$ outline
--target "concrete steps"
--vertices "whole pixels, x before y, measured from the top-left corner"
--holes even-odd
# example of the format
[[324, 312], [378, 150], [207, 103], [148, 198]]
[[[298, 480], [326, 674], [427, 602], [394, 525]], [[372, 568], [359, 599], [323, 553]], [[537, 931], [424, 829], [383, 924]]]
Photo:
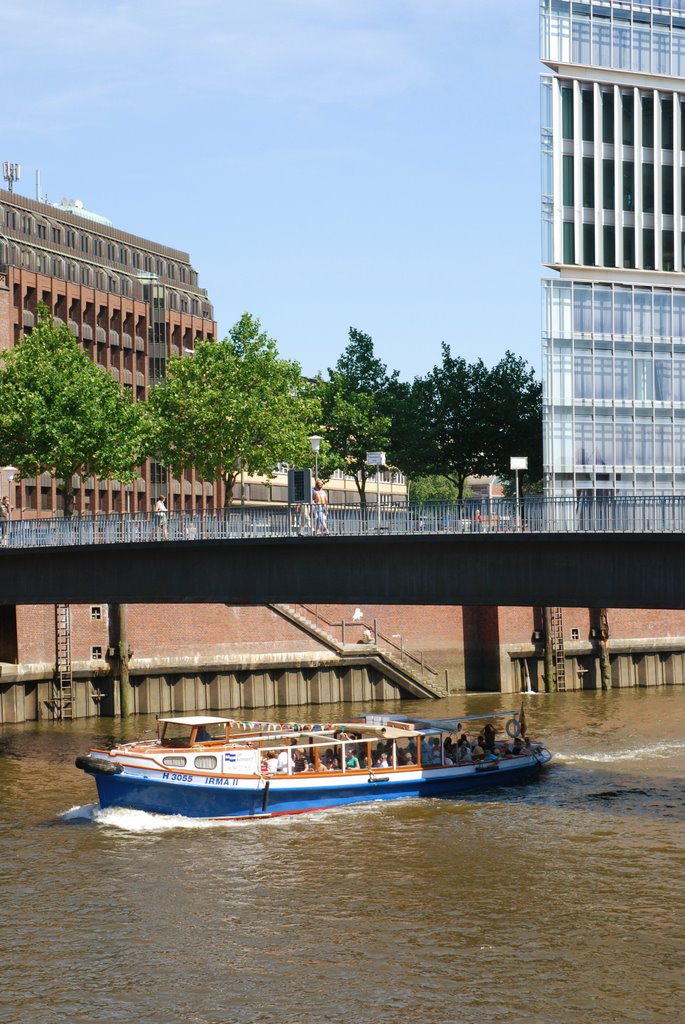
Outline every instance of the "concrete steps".
[[422, 674], [414, 670], [387, 648], [373, 643], [357, 644], [344, 644], [318, 623], [294, 606], [283, 604], [270, 604], [272, 609], [316, 639], [347, 663], [352, 662], [371, 665], [414, 697], [440, 699], [447, 696], [447, 691], [439, 685], [436, 673], [429, 669]]

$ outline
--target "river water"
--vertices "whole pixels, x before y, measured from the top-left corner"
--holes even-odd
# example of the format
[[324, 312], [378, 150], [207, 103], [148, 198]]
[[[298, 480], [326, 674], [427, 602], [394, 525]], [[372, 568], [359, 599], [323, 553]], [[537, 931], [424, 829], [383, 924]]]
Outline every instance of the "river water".
[[[538, 784], [462, 800], [408, 800], [249, 823], [200, 823], [121, 811], [99, 812], [94, 803], [94, 784], [72, 762], [94, 740], [132, 739], [154, 724], [151, 719], [20, 725], [0, 729], [1, 1021], [34, 1024], [81, 1022], [364, 1024], [479, 1022], [578, 1024], [679, 1022], [685, 1016], [685, 689], [527, 697], [528, 730], [556, 752], [555, 760]], [[395, 705], [395, 710], [445, 716], [517, 705], [518, 699], [476, 695], [446, 701]], [[252, 718], [345, 718], [356, 708], [248, 712]]]

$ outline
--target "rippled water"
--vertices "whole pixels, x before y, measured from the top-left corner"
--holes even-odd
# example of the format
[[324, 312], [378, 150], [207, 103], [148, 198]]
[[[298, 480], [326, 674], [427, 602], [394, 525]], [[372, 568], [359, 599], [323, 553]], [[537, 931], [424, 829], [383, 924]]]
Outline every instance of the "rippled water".
[[[140, 734], [152, 721], [25, 725], [0, 729], [0, 869], [2, 877], [0, 1020], [10, 1022], [189, 1022], [193, 1024], [280, 1022], [385, 1022], [565, 1022], [676, 1022], [683, 1019], [685, 979], [685, 689], [526, 697], [531, 730], [558, 754], [540, 783], [461, 801], [408, 800], [256, 822], [206, 823], [96, 808], [93, 782], [73, 767], [73, 758], [97, 738], [103, 743]], [[444, 715], [516, 704], [492, 695], [402, 706], [402, 710]]]

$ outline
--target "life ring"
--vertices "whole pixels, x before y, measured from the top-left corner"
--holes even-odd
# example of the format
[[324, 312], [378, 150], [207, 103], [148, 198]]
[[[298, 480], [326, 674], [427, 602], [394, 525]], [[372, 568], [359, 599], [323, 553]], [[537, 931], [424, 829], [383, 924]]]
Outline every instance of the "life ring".
[[512, 739], [518, 738], [521, 734], [521, 726], [518, 719], [512, 718], [507, 721], [505, 728], [507, 735]]

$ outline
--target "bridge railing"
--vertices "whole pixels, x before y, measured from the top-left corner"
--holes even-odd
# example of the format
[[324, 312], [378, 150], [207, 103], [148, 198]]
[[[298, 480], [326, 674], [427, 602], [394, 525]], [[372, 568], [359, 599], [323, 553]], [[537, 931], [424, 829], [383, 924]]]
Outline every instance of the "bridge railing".
[[171, 512], [164, 518], [154, 513], [118, 514], [94, 514], [70, 517], [18, 519], [0, 523], [1, 545], [15, 547], [57, 547], [108, 544], [125, 544], [176, 541], [332, 536], [535, 533], [585, 532], [628, 533], [685, 533], [685, 496], [547, 498], [535, 496], [516, 501], [508, 498], [385, 505], [330, 505], [324, 517], [319, 518], [316, 507], [302, 506], [255, 507], [243, 506], [199, 513]]

